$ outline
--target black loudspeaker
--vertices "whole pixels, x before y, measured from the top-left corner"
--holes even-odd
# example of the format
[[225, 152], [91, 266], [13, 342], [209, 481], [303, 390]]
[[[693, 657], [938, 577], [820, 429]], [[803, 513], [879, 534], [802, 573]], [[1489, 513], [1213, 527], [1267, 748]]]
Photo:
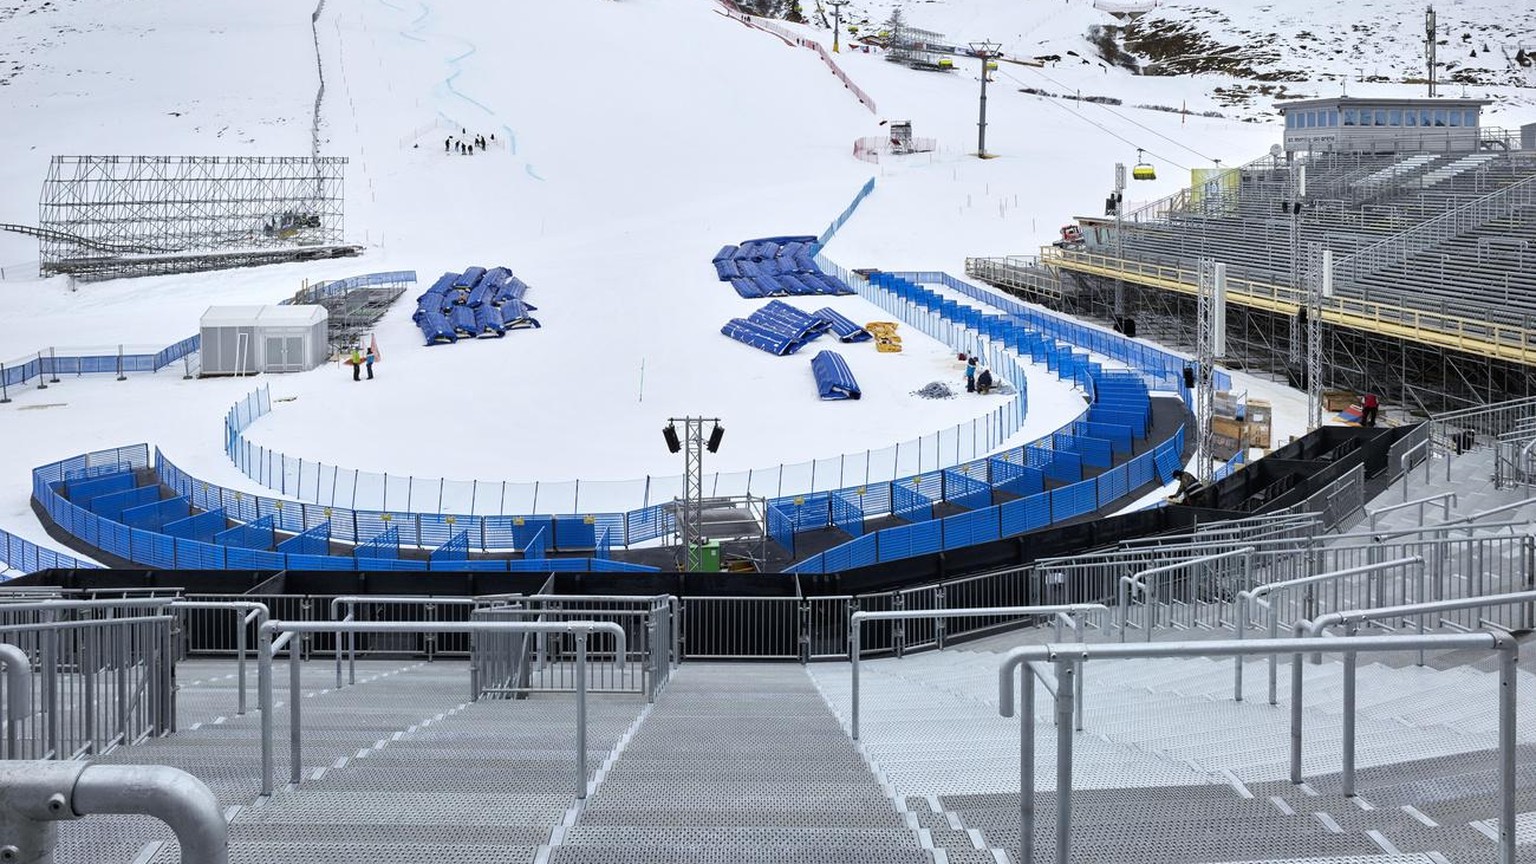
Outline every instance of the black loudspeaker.
[[719, 446], [723, 438], [723, 426], [715, 425], [706, 444], [708, 452], [713, 453], [717, 452]]
[[1186, 389], [1193, 389], [1195, 386], [1195, 370], [1191, 367], [1185, 367], [1183, 370], [1183, 378]]
[[676, 453], [680, 451], [681, 447], [680, 441], [676, 430], [673, 425], [669, 425], [663, 429], [663, 435], [670, 453]]
[[1134, 338], [1136, 335], [1136, 323], [1133, 317], [1125, 317], [1121, 323], [1121, 331], [1125, 336]]

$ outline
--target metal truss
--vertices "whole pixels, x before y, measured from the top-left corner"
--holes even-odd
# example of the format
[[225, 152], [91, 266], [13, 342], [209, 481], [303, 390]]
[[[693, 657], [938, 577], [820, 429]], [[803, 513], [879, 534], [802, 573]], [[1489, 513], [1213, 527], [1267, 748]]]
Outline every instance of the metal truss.
[[73, 272], [99, 278], [155, 272], [183, 272], [229, 266], [219, 254], [340, 245], [344, 234], [344, 157], [55, 156], [41, 191], [39, 245], [42, 274]]

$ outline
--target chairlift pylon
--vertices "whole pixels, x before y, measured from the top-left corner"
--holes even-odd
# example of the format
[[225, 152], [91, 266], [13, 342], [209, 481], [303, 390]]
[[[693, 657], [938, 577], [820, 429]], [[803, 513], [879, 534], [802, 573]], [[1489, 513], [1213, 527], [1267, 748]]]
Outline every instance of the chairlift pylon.
[[1150, 163], [1146, 162], [1143, 156], [1143, 150], [1138, 147], [1138, 162], [1133, 166], [1132, 173], [1133, 180], [1156, 180], [1156, 175], [1155, 169]]

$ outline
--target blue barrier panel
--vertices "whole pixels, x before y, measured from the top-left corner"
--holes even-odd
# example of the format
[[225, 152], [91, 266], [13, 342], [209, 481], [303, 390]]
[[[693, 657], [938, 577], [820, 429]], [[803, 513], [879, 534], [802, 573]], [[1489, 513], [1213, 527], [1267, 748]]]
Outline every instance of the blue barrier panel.
[[876, 533], [879, 561], [883, 562], [903, 559], [942, 551], [942, 528], [939, 522], [929, 521], [885, 529]]
[[1039, 469], [996, 458], [990, 460], [995, 489], [1023, 497], [1044, 492], [1044, 472]]
[[1064, 448], [1081, 456], [1083, 464], [1095, 467], [1107, 468], [1113, 465], [1113, 446], [1109, 440], [1079, 437], [1071, 437], [1071, 447]]
[[429, 547], [440, 546], [447, 543], [458, 534], [462, 532], [466, 533], [466, 543], [469, 534], [475, 538], [475, 543], [469, 543], [473, 547], [480, 538], [479, 517], [455, 514], [438, 514], [422, 513], [415, 517], [418, 545]]
[[173, 540], [177, 567], [181, 569], [226, 569], [225, 548], [202, 540], [180, 537], [175, 537]]
[[1050, 523], [1049, 496], [1043, 492], [1004, 503], [999, 506], [1001, 536], [1007, 537], [1025, 533], [1044, 527]]
[[226, 529], [226, 520], [223, 510], [214, 510], [196, 514], [187, 518], [170, 522], [162, 527], [162, 533], [172, 536], [184, 538], [206, 544], [212, 544], [215, 536]]
[[1159, 445], [1155, 452], [1155, 463], [1159, 480], [1163, 484], [1173, 481], [1173, 473], [1181, 469], [1181, 453], [1179, 449], [1172, 446], [1174, 442], [1170, 441]]
[[818, 530], [832, 525], [831, 500], [831, 492], [816, 493], [768, 500], [768, 504], [779, 508], [782, 514], [791, 520], [794, 531]]
[[453, 560], [435, 560], [429, 561], [429, 570], [485, 572], [508, 572], [508, 561], [504, 559], [491, 559], [461, 560], [455, 559]]
[[428, 571], [428, 562], [421, 560], [416, 560], [393, 558], [374, 558], [356, 557], [356, 569], [360, 571]]
[[557, 550], [585, 550], [594, 549], [597, 541], [596, 530], [596, 518], [590, 515], [559, 515], [554, 517], [553, 548]]
[[769, 503], [766, 512], [769, 536], [776, 542], [793, 558], [795, 548], [794, 529], [794, 518], [777, 506]]
[[74, 481], [82, 481], [125, 473], [131, 473], [135, 466], [132, 462], [124, 461], [113, 461], [104, 463], [66, 470], [62, 472], [61, 477], [67, 483]]
[[159, 501], [159, 486], [149, 485], [101, 495], [96, 495], [87, 501], [77, 498], [73, 502], [85, 507], [91, 512], [110, 520], [120, 521], [122, 512], [126, 509], [139, 507]]
[[152, 530], [147, 529], [129, 528], [129, 539], [131, 554], [127, 557], [134, 562], [158, 568], [175, 568], [175, 538], [156, 533]]
[[642, 572], [651, 573], [660, 572], [661, 568], [657, 567], [616, 560], [596, 559], [586, 561], [587, 568], [593, 572]]
[[483, 519], [486, 549], [520, 550], [526, 548], [535, 536], [542, 530], [546, 538], [554, 533], [553, 518], [545, 516], [488, 516]]
[[541, 559], [511, 559], [507, 563], [510, 572], [575, 572], [589, 570], [589, 559], [579, 558], [543, 558]]
[[[783, 573], [808, 574], [819, 574], [829, 572], [826, 568], [826, 553], [820, 553], [784, 568]], [[867, 535], [867, 539], [873, 540], [877, 535]]]
[[804, 569], [798, 572], [840, 572], [877, 563], [877, 549], [878, 543], [876, 535], [869, 534], [830, 549], [820, 555], [816, 556], [818, 569], [814, 570]]
[[[540, 527], [532, 536], [522, 550], [525, 559], [543, 559], [547, 557], [548, 537], [545, 528]], [[552, 534], [553, 523], [550, 522], [550, 530]]]
[[669, 536], [675, 533], [675, 516], [670, 508], [658, 505], [630, 511], [626, 516], [627, 534], [626, 545]]
[[864, 532], [864, 512], [856, 497], [844, 492], [837, 492], [832, 494], [830, 500], [832, 524], [854, 537], [860, 537]]
[[1051, 460], [1044, 468], [1045, 477], [1064, 483], [1076, 483], [1082, 479], [1082, 457], [1076, 453], [1068, 452], [1054, 452]]
[[1122, 465], [1104, 472], [1097, 478], [1098, 494], [1098, 507], [1104, 508], [1124, 497], [1129, 493], [1128, 480], [1128, 470], [1126, 465]]
[[[93, 516], [91, 521], [96, 532], [94, 545], [105, 552], [125, 559], [130, 557], [129, 538], [129, 528], [119, 523], [98, 519]], [[90, 543], [90, 533], [76, 526], [70, 531], [77, 536], [85, 536]]]
[[1147, 420], [1145, 416], [1134, 411], [1119, 411], [1102, 408], [1096, 405], [1089, 408], [1088, 422], [1095, 423], [1105, 423], [1129, 427], [1138, 439], [1145, 438], [1147, 434]]
[[212, 542], [221, 545], [268, 551], [273, 549], [275, 542], [272, 518], [264, 517], [255, 521], [233, 527], [215, 535]]
[[943, 536], [944, 549], [954, 549], [999, 539], [999, 510], [995, 506], [971, 512], [953, 515], [940, 520]]
[[1051, 523], [1056, 524], [1078, 516], [1093, 512], [1097, 506], [1096, 484], [1091, 479], [1050, 491]]
[[74, 503], [84, 506], [94, 497], [133, 489], [137, 485], [132, 471], [78, 481], [71, 481], [65, 484], [66, 497]]
[[1051, 463], [1055, 457], [1055, 452], [1049, 448], [1049, 438], [1047, 437], [1045, 446], [1034, 444], [1026, 445], [1023, 452], [1024, 460], [1023, 464], [1044, 471]]
[[975, 510], [983, 509], [992, 505], [991, 487], [986, 483], [970, 476], [966, 472], [971, 466], [962, 466], [962, 469], [947, 469], [942, 472], [944, 500], [957, 506]]
[[399, 557], [399, 528], [391, 526], [376, 537], [358, 544], [352, 551], [352, 558], [369, 558], [369, 560], [391, 560]]
[[1147, 484], [1153, 482], [1155, 466], [1154, 461], [1156, 455], [1152, 452], [1147, 452], [1126, 463], [1128, 474], [1128, 488], [1133, 491], [1138, 489]]
[[1086, 436], [1110, 441], [1114, 452], [1118, 454], [1128, 454], [1134, 451], [1134, 433], [1131, 427], [1117, 424], [1087, 421], [1076, 424], [1081, 430], [1081, 434]]
[[358, 562], [356, 558], [321, 554], [286, 554], [286, 566], [293, 570], [311, 570], [350, 571], [358, 569]]
[[596, 549], [594, 553], [593, 558], [597, 560], [612, 560], [611, 543], [611, 529], [604, 527], [598, 540]]
[[899, 483], [892, 485], [892, 515], [913, 522], [932, 520], [932, 499], [913, 489]]
[[330, 526], [329, 522], [325, 522], [279, 543], [276, 547], [276, 552], [300, 555], [311, 555], [324, 556], [329, 554]]
[[166, 523], [185, 518], [191, 514], [191, 503], [186, 497], [178, 497], [126, 509], [121, 513], [119, 521], [133, 528], [158, 532]]

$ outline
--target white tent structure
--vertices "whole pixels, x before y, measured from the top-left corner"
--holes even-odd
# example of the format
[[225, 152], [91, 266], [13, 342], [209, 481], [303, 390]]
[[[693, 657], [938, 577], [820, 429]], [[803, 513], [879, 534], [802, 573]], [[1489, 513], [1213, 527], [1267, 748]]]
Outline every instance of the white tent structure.
[[328, 313], [324, 307], [316, 305], [270, 305], [266, 306], [213, 306], [204, 313], [200, 321], [202, 375], [239, 375], [266, 372], [297, 372], [311, 370], [326, 361], [328, 352], [327, 329]]

